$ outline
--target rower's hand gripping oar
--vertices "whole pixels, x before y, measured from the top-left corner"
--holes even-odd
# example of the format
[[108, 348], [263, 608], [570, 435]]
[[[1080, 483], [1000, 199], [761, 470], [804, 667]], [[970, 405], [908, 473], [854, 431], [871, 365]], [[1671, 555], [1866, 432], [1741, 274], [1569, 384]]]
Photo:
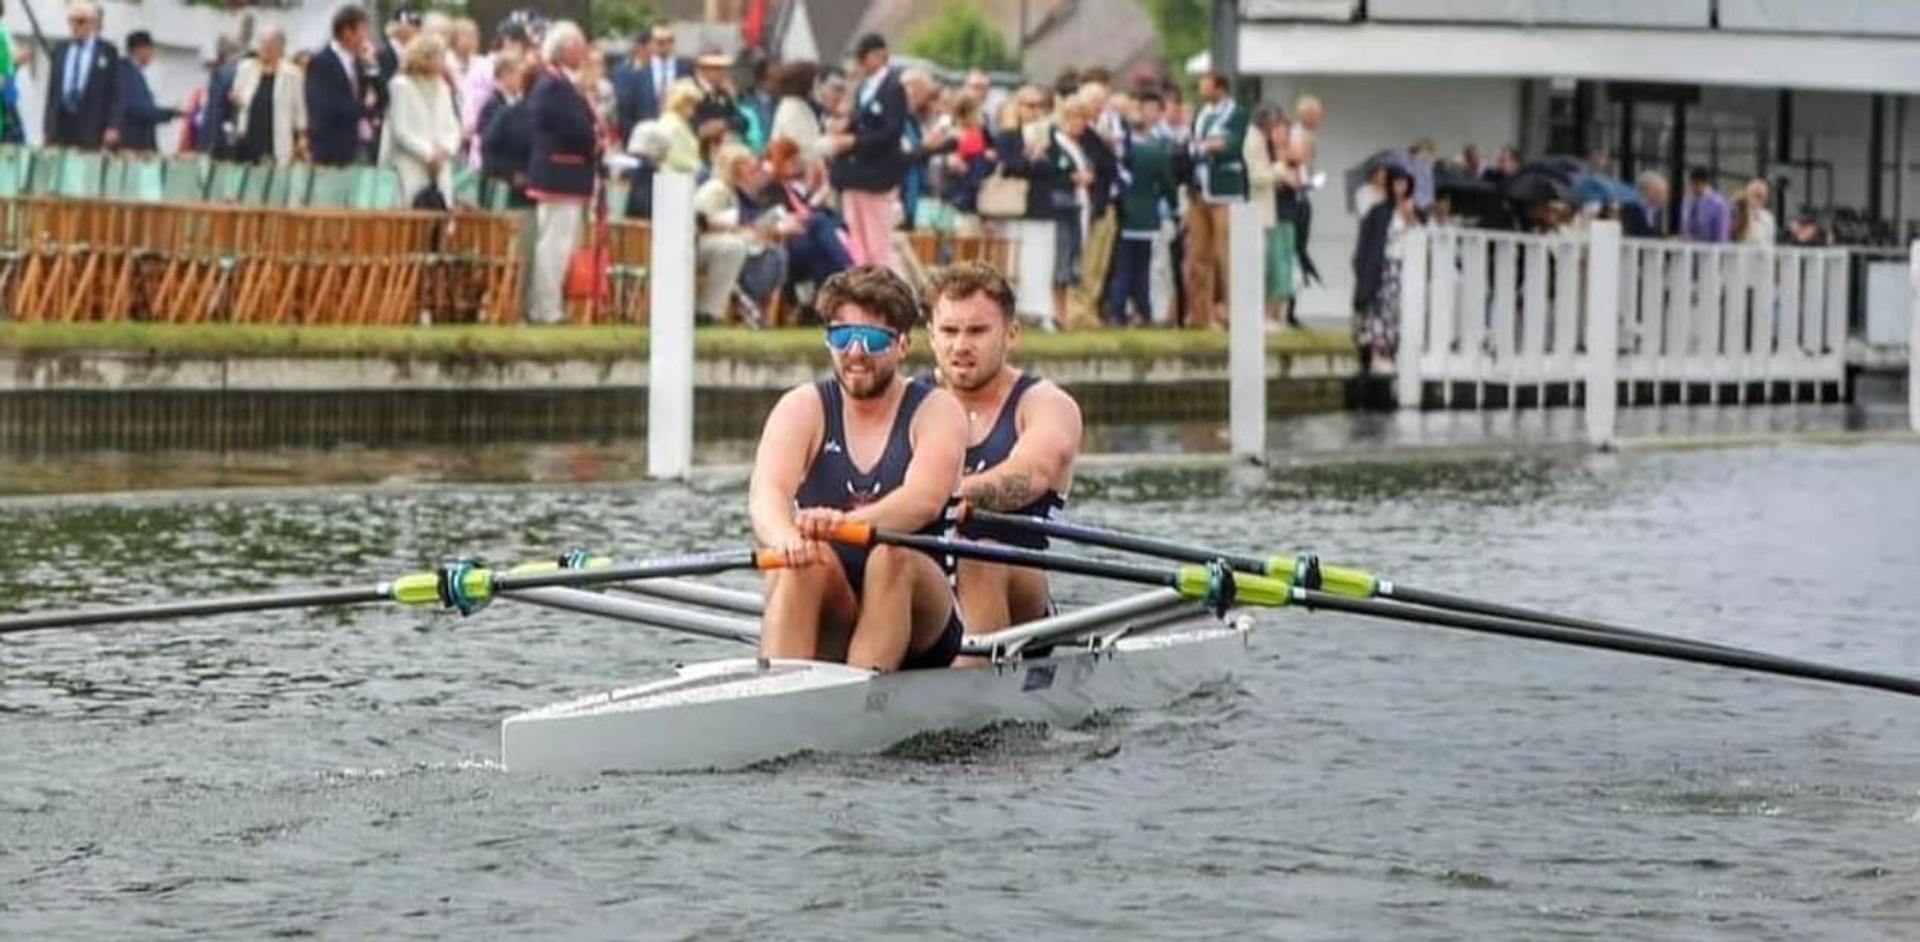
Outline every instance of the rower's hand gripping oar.
[[566, 554], [556, 560], [523, 564], [501, 571], [467, 559], [453, 560], [432, 571], [410, 573], [369, 586], [296, 590], [278, 593], [186, 601], [117, 608], [23, 614], [0, 617], [0, 635], [30, 631], [254, 611], [391, 602], [406, 605], [435, 605], [467, 615], [479, 610], [500, 594], [516, 590], [558, 586], [581, 586], [660, 578], [704, 575], [736, 570], [785, 568], [793, 561], [783, 551], [752, 548], [622, 562], [577, 552]]
[[[1446, 595], [1398, 587], [1361, 570], [1319, 565], [1309, 556], [1258, 557], [1218, 553], [1173, 542], [1048, 519], [973, 510], [970, 518], [1078, 542], [1175, 559], [1214, 560], [1241, 571], [1267, 572], [1289, 586], [1284, 603], [1380, 618], [1648, 656], [1920, 696], [1920, 680], [1782, 657], [1756, 651]], [[1022, 564], [1048, 569], [1041, 560]], [[1320, 584], [1310, 582], [1317, 565]]]
[[1001, 545], [882, 530], [865, 523], [846, 521], [834, 526], [830, 541], [863, 548], [886, 543], [940, 555], [1112, 579], [1144, 585], [1168, 587], [1220, 613], [1238, 604], [1269, 607], [1286, 604], [1290, 586], [1285, 580], [1237, 572], [1219, 563], [1165, 567], [1144, 566]]

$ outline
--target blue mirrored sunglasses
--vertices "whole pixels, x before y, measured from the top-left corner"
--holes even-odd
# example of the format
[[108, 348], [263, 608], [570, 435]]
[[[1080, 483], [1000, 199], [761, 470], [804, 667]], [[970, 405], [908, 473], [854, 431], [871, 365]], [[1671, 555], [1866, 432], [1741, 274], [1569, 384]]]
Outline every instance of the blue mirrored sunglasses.
[[845, 354], [857, 343], [862, 347], [865, 354], [869, 356], [879, 355], [898, 341], [898, 333], [888, 328], [862, 324], [841, 324], [829, 326], [826, 331], [826, 345], [832, 352]]

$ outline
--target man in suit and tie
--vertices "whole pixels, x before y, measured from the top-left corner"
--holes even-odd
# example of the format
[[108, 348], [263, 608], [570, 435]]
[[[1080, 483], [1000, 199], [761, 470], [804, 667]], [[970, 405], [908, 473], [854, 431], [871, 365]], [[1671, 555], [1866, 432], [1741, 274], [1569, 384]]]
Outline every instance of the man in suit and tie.
[[657, 21], [644, 34], [637, 36], [629, 60], [616, 69], [614, 77], [621, 141], [625, 141], [635, 125], [657, 119], [668, 90], [675, 81], [690, 76], [692, 69], [687, 61], [674, 55], [675, 38], [670, 25], [664, 21]]
[[314, 53], [304, 76], [304, 94], [308, 112], [309, 149], [313, 163], [326, 166], [345, 166], [358, 162], [373, 139], [373, 122], [382, 99], [377, 90], [378, 74], [367, 58], [370, 18], [365, 10], [349, 3], [334, 14], [331, 24], [332, 39], [328, 46]]
[[47, 145], [95, 149], [117, 146], [121, 121], [119, 53], [112, 44], [99, 37], [101, 15], [98, 6], [84, 0], [69, 7], [68, 18], [71, 38], [55, 47], [52, 56], [53, 67], [48, 83], [43, 136]]

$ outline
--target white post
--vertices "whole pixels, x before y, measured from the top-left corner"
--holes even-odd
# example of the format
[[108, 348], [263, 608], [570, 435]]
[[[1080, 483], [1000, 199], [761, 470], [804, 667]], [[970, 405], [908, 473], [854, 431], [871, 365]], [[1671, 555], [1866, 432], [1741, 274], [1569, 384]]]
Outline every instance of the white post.
[[[1909, 386], [1909, 412], [1910, 428], [1920, 434], [1920, 239], [1910, 246], [1909, 327], [1908, 362]], [[1837, 340], [1829, 338], [1829, 342], [1837, 348], [1843, 345]]]
[[1394, 361], [1396, 402], [1399, 409], [1419, 409], [1422, 404], [1422, 383], [1421, 368], [1429, 325], [1429, 231], [1424, 227], [1413, 227], [1403, 233], [1400, 245], [1402, 265], [1400, 287], [1400, 338]]
[[696, 279], [696, 250], [692, 175], [659, 171], [654, 175], [651, 253], [649, 274], [648, 475], [654, 478], [686, 478], [692, 469], [693, 420], [694, 306]]
[[1022, 220], [1013, 221], [1009, 227], [1014, 234], [1014, 283], [1017, 315], [1043, 325], [1051, 325], [1056, 328], [1066, 326], [1054, 323], [1051, 288], [1055, 261], [1055, 227], [1058, 223], [1048, 220]]
[[1612, 221], [1597, 221], [1591, 224], [1588, 251], [1586, 314], [1585, 426], [1587, 442], [1596, 447], [1610, 447], [1614, 439], [1619, 355], [1618, 347], [1620, 270], [1622, 248], [1620, 223]]
[[1265, 234], [1259, 227], [1259, 208], [1250, 202], [1236, 202], [1229, 206], [1229, 282], [1227, 295], [1229, 306], [1230, 439], [1233, 455], [1259, 462], [1265, 459], [1267, 410], [1264, 287]]

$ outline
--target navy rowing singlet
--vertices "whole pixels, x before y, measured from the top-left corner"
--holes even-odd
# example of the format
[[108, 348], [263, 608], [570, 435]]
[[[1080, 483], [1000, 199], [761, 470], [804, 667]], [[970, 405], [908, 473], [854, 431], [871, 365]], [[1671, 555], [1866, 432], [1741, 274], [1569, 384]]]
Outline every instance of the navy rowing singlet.
[[[874, 502], [902, 485], [912, 458], [911, 430], [914, 417], [930, 389], [917, 383], [907, 382], [879, 459], [866, 471], [856, 467], [851, 456], [845, 427], [843, 392], [837, 380], [830, 377], [816, 383], [825, 418], [823, 439], [796, 494], [795, 503], [798, 508], [825, 507], [848, 511]], [[862, 588], [867, 549], [833, 544], [856, 595]], [[943, 537], [948, 534], [949, 524], [944, 511], [942, 517], [919, 529], [918, 533]], [[933, 556], [950, 573], [951, 563], [944, 557]]]
[[[1029, 372], [1019, 376], [1007, 396], [986, 436], [966, 450], [964, 472], [968, 475], [980, 473], [1005, 461], [1013, 451], [1018, 439], [1017, 416], [1019, 403], [1028, 390], [1040, 382], [1040, 376]], [[1050, 544], [1045, 535], [969, 520], [963, 522], [959, 529], [961, 535], [976, 539], [985, 539], [1026, 548], [1045, 549]], [[1010, 512], [1016, 514], [1050, 519], [1066, 507], [1066, 497], [1055, 489], [1050, 489], [1030, 503]]]

